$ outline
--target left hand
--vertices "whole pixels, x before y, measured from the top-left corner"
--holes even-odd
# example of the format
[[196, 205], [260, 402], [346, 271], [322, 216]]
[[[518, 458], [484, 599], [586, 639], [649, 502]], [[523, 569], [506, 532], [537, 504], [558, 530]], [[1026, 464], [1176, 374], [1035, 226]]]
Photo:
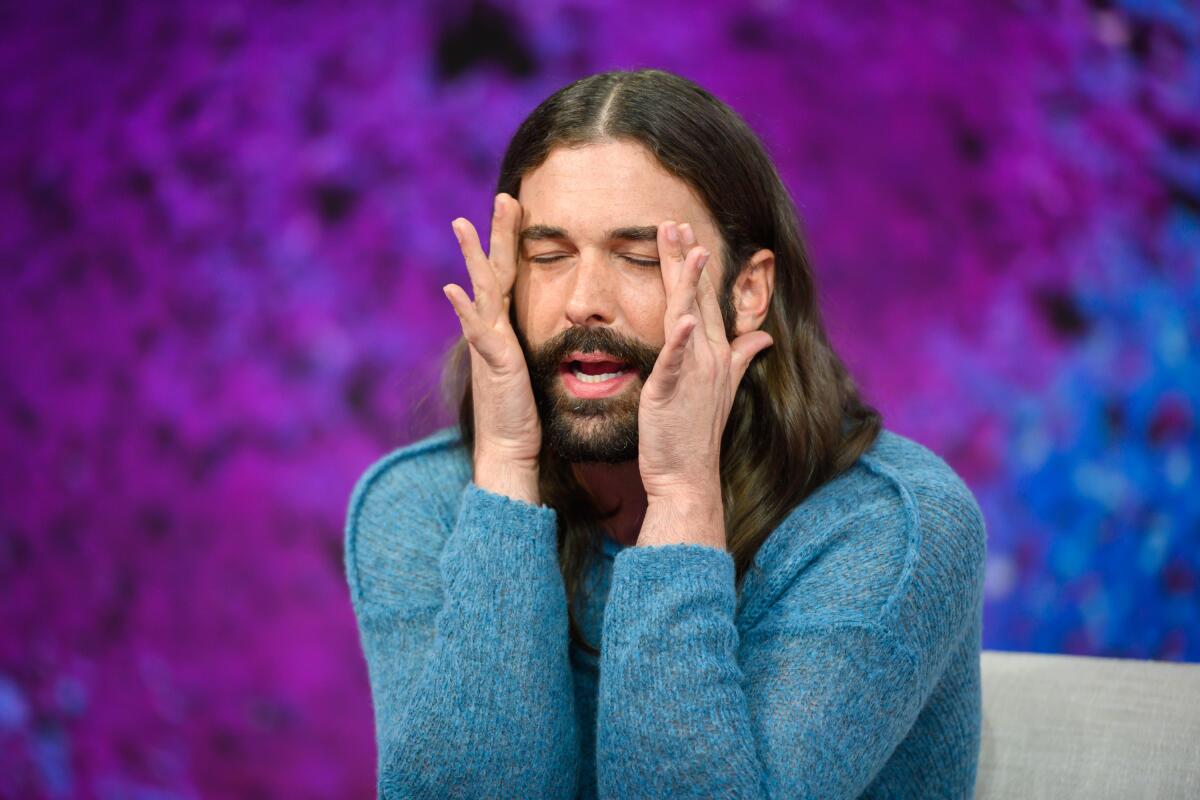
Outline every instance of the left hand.
[[[659, 225], [658, 238], [661, 272], [668, 300], [664, 321], [665, 344], [641, 392], [639, 406], [639, 468], [649, 507], [638, 545], [668, 536], [671, 541], [694, 540], [724, 548], [723, 518], [719, 469], [721, 440], [735, 393], [753, 357], [774, 343], [769, 333], [757, 329], [737, 337], [731, 342], [727, 339], [706, 250], [696, 244], [690, 225], [668, 221]], [[693, 525], [706, 528], [689, 535]], [[673, 533], [661, 529], [663, 525], [678, 529]], [[720, 532], [711, 529], [719, 522]]]

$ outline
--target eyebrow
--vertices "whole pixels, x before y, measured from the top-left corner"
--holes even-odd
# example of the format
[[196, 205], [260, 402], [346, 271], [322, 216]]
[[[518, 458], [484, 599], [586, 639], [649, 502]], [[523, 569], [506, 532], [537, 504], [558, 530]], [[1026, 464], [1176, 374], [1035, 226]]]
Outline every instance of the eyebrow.
[[[644, 241], [657, 242], [657, 226], [627, 226], [611, 229], [604, 234], [605, 240]], [[567, 231], [563, 228], [539, 224], [524, 228], [519, 235], [519, 242], [547, 240], [561, 240], [570, 238]]]

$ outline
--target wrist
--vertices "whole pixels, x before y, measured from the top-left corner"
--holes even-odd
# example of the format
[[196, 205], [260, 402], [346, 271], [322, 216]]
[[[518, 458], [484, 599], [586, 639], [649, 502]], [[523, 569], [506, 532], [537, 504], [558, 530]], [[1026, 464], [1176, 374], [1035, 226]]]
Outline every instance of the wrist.
[[540, 505], [539, 472], [536, 464], [530, 465], [507, 459], [496, 458], [483, 455], [475, 459], [473, 474], [474, 483], [481, 489], [534, 505]]
[[686, 492], [682, 491], [648, 498], [647, 507], [637, 545], [655, 545], [675, 543], [691, 543], [708, 545], [722, 550], [726, 549], [723, 503], [718, 489], [711, 493]]
[[688, 480], [677, 479], [656, 482], [654, 487], [646, 486], [648, 507], [672, 508], [691, 516], [709, 514], [716, 512], [719, 516], [723, 509], [723, 497], [719, 475], [707, 476]]

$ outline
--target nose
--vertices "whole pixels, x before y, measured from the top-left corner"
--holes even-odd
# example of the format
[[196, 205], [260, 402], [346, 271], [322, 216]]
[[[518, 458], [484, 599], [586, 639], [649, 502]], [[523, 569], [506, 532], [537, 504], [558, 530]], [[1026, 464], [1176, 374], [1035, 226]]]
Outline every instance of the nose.
[[574, 326], [591, 326], [612, 325], [615, 314], [615, 288], [612, 283], [615, 277], [602, 255], [594, 252], [582, 252], [573, 271], [571, 288], [565, 308], [565, 315]]

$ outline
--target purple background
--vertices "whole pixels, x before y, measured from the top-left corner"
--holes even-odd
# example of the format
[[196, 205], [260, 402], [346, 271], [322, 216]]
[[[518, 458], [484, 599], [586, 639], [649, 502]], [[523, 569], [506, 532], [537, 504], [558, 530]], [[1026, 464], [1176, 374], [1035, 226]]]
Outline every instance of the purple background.
[[685, 74], [729, 102], [765, 139], [806, 220], [833, 339], [891, 428], [929, 445], [961, 473], [978, 495], [990, 528], [985, 647], [1200, 662], [1200, 255], [1200, 17], [1183, 2], [915, 3], [580, 2], [466, 3], [18, 3], [0, 5], [0, 448], [0, 798], [372, 797], [375, 760], [367, 680], [341, 567], [342, 525], [351, 484], [373, 459], [437, 426], [436, 403], [416, 412], [458, 327], [439, 286], [465, 278], [449, 220], [486, 220], [499, 157], [516, 124], [544, 97], [568, 81], [605, 68], [655, 66]]

